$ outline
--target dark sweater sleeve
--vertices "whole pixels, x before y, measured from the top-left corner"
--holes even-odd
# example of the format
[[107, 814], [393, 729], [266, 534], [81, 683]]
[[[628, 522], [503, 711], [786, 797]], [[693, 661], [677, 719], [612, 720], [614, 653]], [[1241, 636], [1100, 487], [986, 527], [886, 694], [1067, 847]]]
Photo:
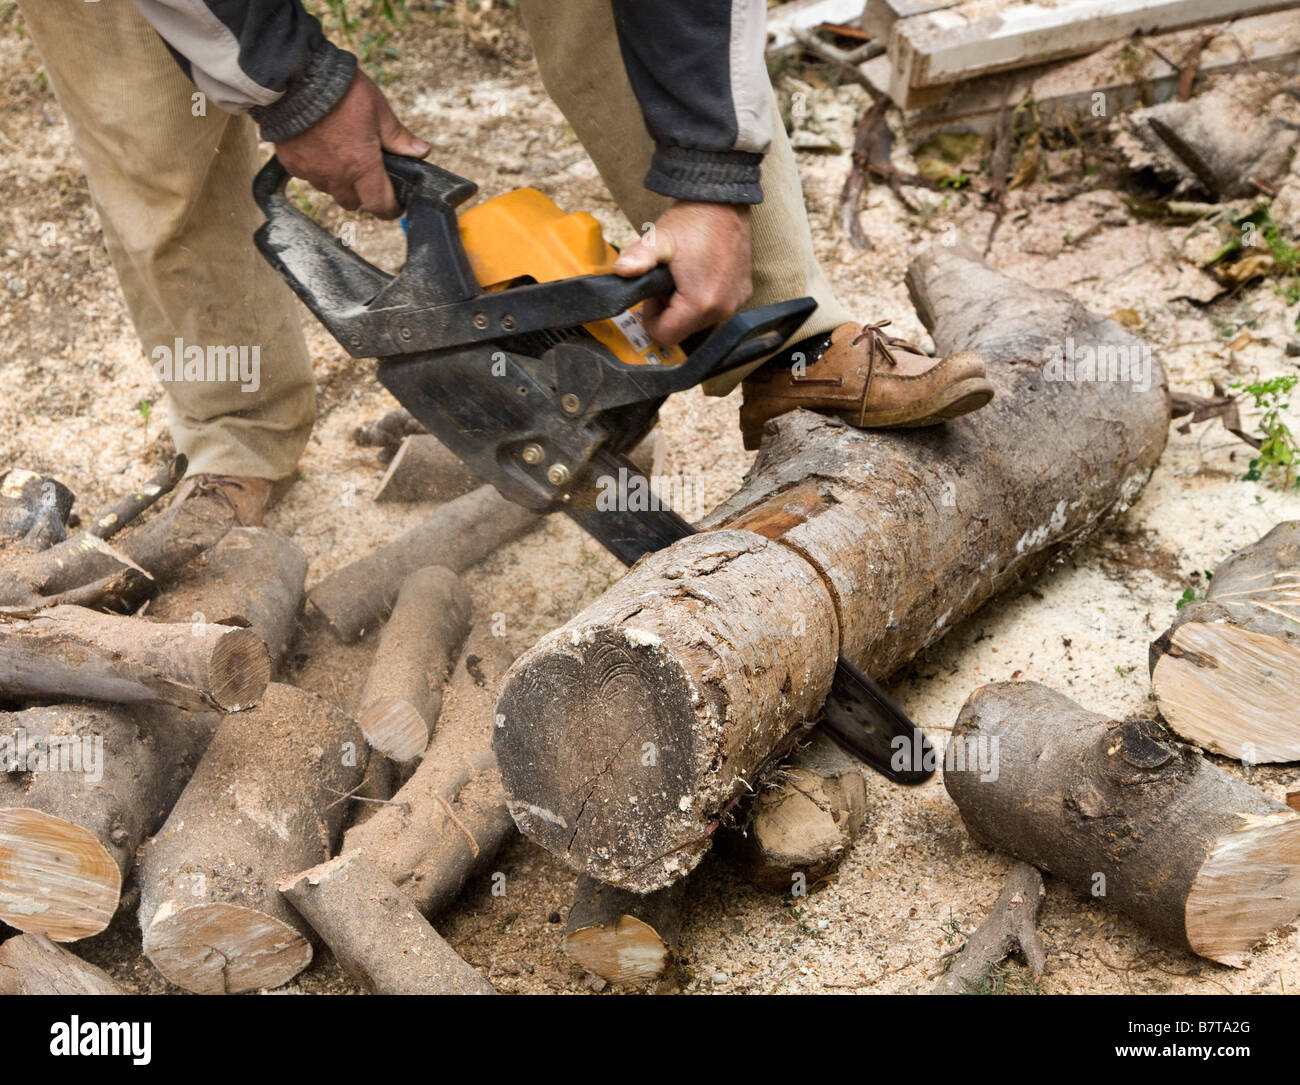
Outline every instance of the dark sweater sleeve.
[[645, 184], [648, 189], [674, 198], [727, 203], [760, 203], [763, 197], [760, 181], [761, 162], [772, 138], [772, 96], [765, 64], [766, 6], [762, 0], [611, 0], [624, 64], [656, 148]]
[[231, 112], [248, 112], [258, 122], [264, 139], [276, 142], [295, 136], [325, 116], [344, 95], [357, 69], [356, 57], [328, 42], [317, 19], [310, 15], [298, 0], [135, 0], [136, 6], [166, 42], [196, 86], [216, 105]]

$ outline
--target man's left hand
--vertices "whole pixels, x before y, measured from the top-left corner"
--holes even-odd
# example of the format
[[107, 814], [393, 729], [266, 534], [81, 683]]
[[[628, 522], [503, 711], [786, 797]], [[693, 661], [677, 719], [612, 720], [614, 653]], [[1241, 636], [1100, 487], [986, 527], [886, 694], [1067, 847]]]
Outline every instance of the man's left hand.
[[641, 310], [646, 331], [662, 344], [672, 346], [693, 332], [714, 326], [735, 314], [752, 294], [749, 206], [679, 200], [660, 217], [642, 239], [621, 254], [612, 270], [626, 278], [644, 274], [660, 263], [669, 265], [677, 290], [666, 302], [652, 298]]

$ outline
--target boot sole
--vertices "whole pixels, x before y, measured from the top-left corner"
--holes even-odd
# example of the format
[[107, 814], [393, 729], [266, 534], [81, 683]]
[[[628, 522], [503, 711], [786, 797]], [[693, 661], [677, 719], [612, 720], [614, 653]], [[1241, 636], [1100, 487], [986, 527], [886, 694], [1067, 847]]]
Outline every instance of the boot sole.
[[[839, 418], [856, 428], [871, 429], [910, 428], [926, 428], [960, 417], [987, 405], [994, 397], [994, 387], [983, 377], [972, 377], [949, 386], [928, 399], [906, 407], [868, 413], [859, 425], [857, 412], [827, 409], [809, 408], [814, 411]], [[761, 442], [763, 427], [741, 428], [744, 448], [751, 451], [757, 449]]]

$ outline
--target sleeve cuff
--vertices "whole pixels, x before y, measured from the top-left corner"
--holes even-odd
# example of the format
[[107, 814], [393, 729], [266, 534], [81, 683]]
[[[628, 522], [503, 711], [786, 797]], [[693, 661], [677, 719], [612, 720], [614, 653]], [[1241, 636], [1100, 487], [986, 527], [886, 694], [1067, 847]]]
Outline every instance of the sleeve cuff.
[[270, 105], [252, 108], [250, 114], [260, 127], [262, 138], [270, 142], [278, 142], [289, 139], [305, 131], [324, 117], [337, 105], [351, 84], [357, 68], [357, 58], [352, 54], [322, 39], [321, 47], [314, 51], [305, 71], [290, 83], [284, 94]]
[[671, 145], [658, 145], [643, 185], [649, 190], [675, 199], [734, 204], [760, 204], [763, 200], [761, 181], [762, 155], [743, 151], [714, 152], [689, 149]]

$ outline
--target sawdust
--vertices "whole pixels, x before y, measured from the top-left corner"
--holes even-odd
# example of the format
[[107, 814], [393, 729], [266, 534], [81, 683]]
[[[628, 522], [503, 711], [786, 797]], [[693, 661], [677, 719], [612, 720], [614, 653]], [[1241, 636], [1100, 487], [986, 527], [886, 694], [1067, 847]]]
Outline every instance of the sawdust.
[[[54, 474], [74, 488], [82, 514], [99, 509], [152, 470], [170, 448], [156, 410], [147, 418], [136, 405], [161, 400], [127, 319], [72, 145], [33, 51], [11, 12], [0, 23], [0, 350], [7, 394], [0, 406], [0, 467], [23, 466]], [[943, 739], [970, 690], [988, 681], [1025, 677], [1060, 688], [1090, 709], [1123, 714], [1149, 705], [1145, 647], [1166, 627], [1183, 586], [1280, 520], [1300, 517], [1300, 497], [1242, 480], [1250, 450], [1209, 422], [1177, 434], [1139, 503], [1083, 550], [954, 630], [903, 674], [894, 691], [935, 739]], [[789, 900], [753, 889], [712, 856], [691, 880], [682, 943], [684, 989], [692, 991], [912, 991], [928, 987], [955, 935], [972, 930], [999, 893], [1010, 859], [971, 843], [938, 778], [909, 792], [874, 779], [870, 827], [836, 875], [805, 899]], [[993, 266], [1034, 283], [1068, 290], [1099, 313], [1130, 310], [1179, 389], [1208, 395], [1210, 378], [1290, 369], [1282, 350], [1295, 319], [1267, 280], [1199, 306], [1186, 299], [1207, 287], [1177, 259], [1186, 230], [1128, 216], [1115, 193], [1057, 170], [1050, 157], [1036, 180], [1014, 191], [989, 258]], [[529, 63], [486, 54], [462, 31], [419, 13], [396, 38], [403, 56], [385, 63], [388, 88], [410, 126], [434, 144], [433, 160], [478, 182], [484, 197], [531, 183], [565, 207], [595, 213], [616, 244], [634, 237]], [[383, 472], [372, 451], [351, 444], [350, 430], [394, 405], [373, 378], [373, 363], [352, 361], [303, 313], [318, 376], [321, 419], [302, 463], [302, 479], [269, 520], [307, 550], [310, 583], [420, 521], [430, 506], [373, 505], [368, 497]], [[1121, 915], [1049, 878], [1041, 925], [1050, 960], [1040, 988], [1048, 992], [1273, 991], [1300, 989], [1300, 935], [1286, 927], [1234, 971], [1161, 947]], [[894, 332], [929, 341], [907, 300], [902, 274], [917, 249], [952, 232], [982, 248], [993, 214], [972, 192], [905, 190], [911, 209], [880, 184], [868, 188], [861, 221], [874, 250], [856, 253], [834, 226], [834, 207], [849, 160], [844, 152], [800, 155], [817, 250], [842, 296], [864, 321], [892, 318]], [[494, 865], [506, 876], [504, 896], [480, 878], [437, 926], [501, 991], [588, 992], [584, 977], [559, 949], [574, 878], [537, 847], [516, 839]], [[620, 566], [569, 522], [557, 519], [497, 553], [465, 577], [480, 616], [501, 614], [516, 650], [563, 622], [620, 576]], [[704, 501], [721, 500], [737, 486], [748, 462], [736, 425], [737, 395], [721, 401], [692, 393], [676, 397], [662, 412], [669, 453], [661, 471], [698, 478]], [[374, 643], [342, 646], [309, 620], [291, 649], [282, 677], [353, 709]], [[74, 947], [133, 991], [173, 990], [140, 955], [132, 892], [110, 930]], [[845, 149], [864, 92], [820, 83], [836, 107], [816, 114]], [[401, 260], [401, 239], [393, 226], [356, 219], [360, 252], [392, 267]], [[354, 990], [325, 952], [285, 992]], [[1300, 229], [1300, 175], [1289, 175], [1273, 208], [1289, 233]], [[1283, 766], [1253, 770], [1252, 780], [1276, 797], [1300, 786], [1300, 769]], [[517, 31], [507, 30], [494, 46], [508, 57], [522, 56]], [[346, 216], [318, 198], [321, 221], [336, 227]], [[54, 244], [42, 245], [43, 224], [53, 223]]]

